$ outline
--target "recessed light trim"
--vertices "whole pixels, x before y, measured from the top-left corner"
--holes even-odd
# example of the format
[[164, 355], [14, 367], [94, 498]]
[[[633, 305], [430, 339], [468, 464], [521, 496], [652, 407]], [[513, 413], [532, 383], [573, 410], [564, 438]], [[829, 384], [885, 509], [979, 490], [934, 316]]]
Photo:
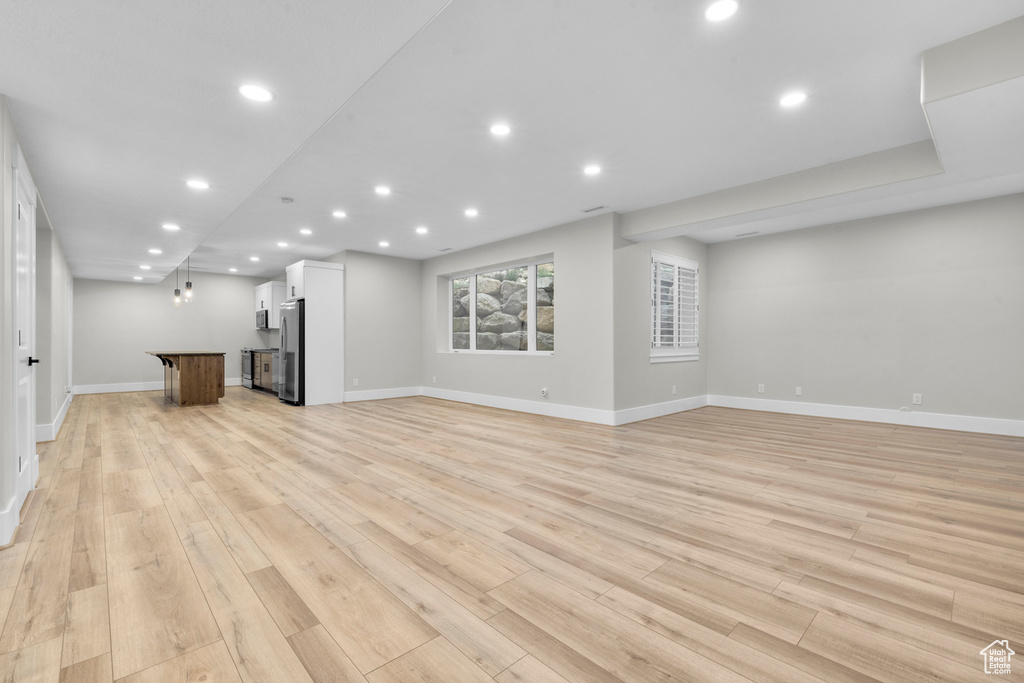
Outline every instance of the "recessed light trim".
[[790, 108], [798, 106], [804, 103], [807, 98], [806, 92], [800, 91], [791, 91], [782, 96], [779, 101], [780, 106], [787, 108]]
[[336, 210], [332, 212], [332, 216], [339, 219], [344, 218], [347, 216], [346, 212], [342, 210]]
[[249, 261], [256, 262], [260, 261], [260, 257], [256, 256], [251, 256]]
[[705, 18], [710, 22], [718, 22], [723, 21], [733, 16], [738, 9], [738, 4], [737, 0], [719, 0], [710, 5], [705, 12]]
[[380, 247], [384, 247], [385, 248], [389, 246], [389, 242], [387, 241], [380, 241], [379, 244]]
[[238, 269], [234, 267], [230, 268], [229, 267], [229, 272], [234, 273], [238, 271]]
[[148, 250], [148, 254], [159, 255], [163, 253], [161, 249], [157, 248], [152, 248]]
[[143, 277], [141, 276], [133, 276], [133, 280], [139, 281], [143, 280]]
[[415, 230], [417, 234], [423, 235], [428, 233], [428, 228], [424, 226], [418, 226]]
[[464, 212], [465, 216], [473, 218], [478, 216], [480, 214], [476, 208], [467, 208]]
[[239, 87], [239, 92], [245, 97], [250, 100], [263, 103], [271, 101], [274, 95], [267, 89], [257, 85], [251, 84], [245, 84]]
[[375, 193], [379, 195], [384, 196], [390, 195], [391, 191], [390, 186], [379, 185], [374, 188]]
[[209, 182], [201, 179], [189, 179], [186, 183], [188, 187], [198, 190], [206, 190], [210, 188]]
[[168, 223], [164, 223], [161, 227], [166, 230], [171, 231], [178, 231], [182, 228], [176, 224]]
[[284, 248], [288, 247], [288, 243], [283, 241], [279, 241], [278, 243], [277, 241], [277, 246], [280, 247]]
[[585, 175], [591, 176], [595, 176], [600, 174], [602, 170], [600, 166], [596, 164], [591, 164], [584, 167], [583, 171]]
[[511, 131], [511, 129], [509, 125], [505, 123], [494, 123], [490, 128], [490, 132], [494, 135], [498, 137], [503, 137], [509, 135]]
[[140, 269], [145, 270], [150, 270], [151, 268], [151, 266], [147, 265], [139, 265]]
[[312, 234], [312, 230], [308, 228], [303, 228], [298, 232], [303, 235], [307, 236]]

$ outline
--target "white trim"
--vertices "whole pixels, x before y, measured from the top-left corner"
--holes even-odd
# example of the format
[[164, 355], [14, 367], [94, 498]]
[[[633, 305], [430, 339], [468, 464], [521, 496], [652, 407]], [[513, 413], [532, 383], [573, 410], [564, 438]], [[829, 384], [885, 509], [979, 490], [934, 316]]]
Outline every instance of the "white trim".
[[35, 428], [35, 438], [36, 442], [45, 442], [55, 440], [63, 423], [71, 403], [74, 394], [66, 394], [66, 399], [61, 409], [53, 422], [48, 424], [37, 424]]
[[707, 396], [702, 395], [674, 400], [667, 402], [647, 405], [631, 408], [614, 411], [614, 425], [617, 426], [700, 408], [708, 405]]
[[398, 398], [415, 397], [423, 395], [423, 387], [403, 387], [401, 388], [389, 388], [370, 390], [351, 391], [345, 392], [344, 398], [344, 402], [351, 402], [376, 400]]
[[614, 425], [614, 411], [529, 400], [427, 387], [422, 387], [422, 395], [429, 397], [502, 409], [607, 425]]
[[0, 513], [0, 545], [6, 545], [10, 543], [19, 524], [20, 516], [20, 507], [17, 503], [17, 495], [13, 495], [9, 500], [6, 506]]
[[[163, 390], [164, 386], [162, 379], [161, 381], [84, 385], [75, 385], [73, 393], [77, 395], [82, 394], [115, 393]], [[225, 386], [241, 386], [241, 377], [225, 378]]]
[[709, 395], [707, 405], [763, 411], [902, 425], [1009, 436], [1024, 437], [1024, 420], [1017, 420], [909, 411], [902, 410], [801, 402], [715, 395]]

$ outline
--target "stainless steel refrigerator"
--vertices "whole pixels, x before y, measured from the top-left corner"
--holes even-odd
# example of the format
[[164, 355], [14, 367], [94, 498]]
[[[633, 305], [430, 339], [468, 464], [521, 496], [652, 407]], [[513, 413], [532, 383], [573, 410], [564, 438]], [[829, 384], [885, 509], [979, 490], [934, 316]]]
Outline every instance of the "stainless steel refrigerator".
[[280, 401], [296, 405], [305, 405], [305, 323], [304, 317], [305, 307], [305, 300], [301, 298], [289, 299], [281, 304], [280, 335], [280, 362], [281, 368], [278, 392]]

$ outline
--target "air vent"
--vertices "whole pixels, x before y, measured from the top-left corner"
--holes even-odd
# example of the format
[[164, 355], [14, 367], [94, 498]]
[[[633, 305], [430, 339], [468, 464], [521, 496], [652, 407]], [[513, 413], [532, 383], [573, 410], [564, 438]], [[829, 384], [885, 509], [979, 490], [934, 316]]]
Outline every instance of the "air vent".
[[749, 232], [736, 235], [737, 238], [739, 238], [751, 236], [756, 235], [761, 233], [758, 231], [751, 231], [753, 232]]
[[602, 210], [608, 209], [609, 207], [602, 205], [581, 210], [581, 213], [590, 213]]
[[292, 204], [294, 201], [294, 199], [290, 197], [281, 197], [281, 202], [284, 204]]
[[447, 252], [452, 250], [453, 249], [449, 247], [447, 248], [439, 249], [438, 251], [442, 253]]

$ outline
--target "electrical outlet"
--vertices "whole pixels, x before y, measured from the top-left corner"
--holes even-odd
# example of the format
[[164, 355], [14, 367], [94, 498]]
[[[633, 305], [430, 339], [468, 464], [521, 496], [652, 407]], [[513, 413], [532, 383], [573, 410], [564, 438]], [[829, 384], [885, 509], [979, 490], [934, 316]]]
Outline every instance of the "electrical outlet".
[[921, 405], [922, 403], [922, 394], [918, 393], [914, 393], [912, 397], [912, 403], [915, 405]]
[[764, 393], [765, 391], [765, 385], [763, 384], [758, 384], [758, 393]]
[[353, 382], [353, 387], [358, 387], [359, 383], [359, 380], [355, 378], [351, 381]]
[[677, 395], [677, 387], [676, 385], [672, 385], [671, 391], [672, 395]]
[[802, 388], [798, 386], [798, 387], [795, 388], [795, 395], [798, 396], [802, 396]]
[[540, 391], [542, 397], [546, 397], [548, 393], [548, 389], [545, 387], [546, 388], [542, 388]]

